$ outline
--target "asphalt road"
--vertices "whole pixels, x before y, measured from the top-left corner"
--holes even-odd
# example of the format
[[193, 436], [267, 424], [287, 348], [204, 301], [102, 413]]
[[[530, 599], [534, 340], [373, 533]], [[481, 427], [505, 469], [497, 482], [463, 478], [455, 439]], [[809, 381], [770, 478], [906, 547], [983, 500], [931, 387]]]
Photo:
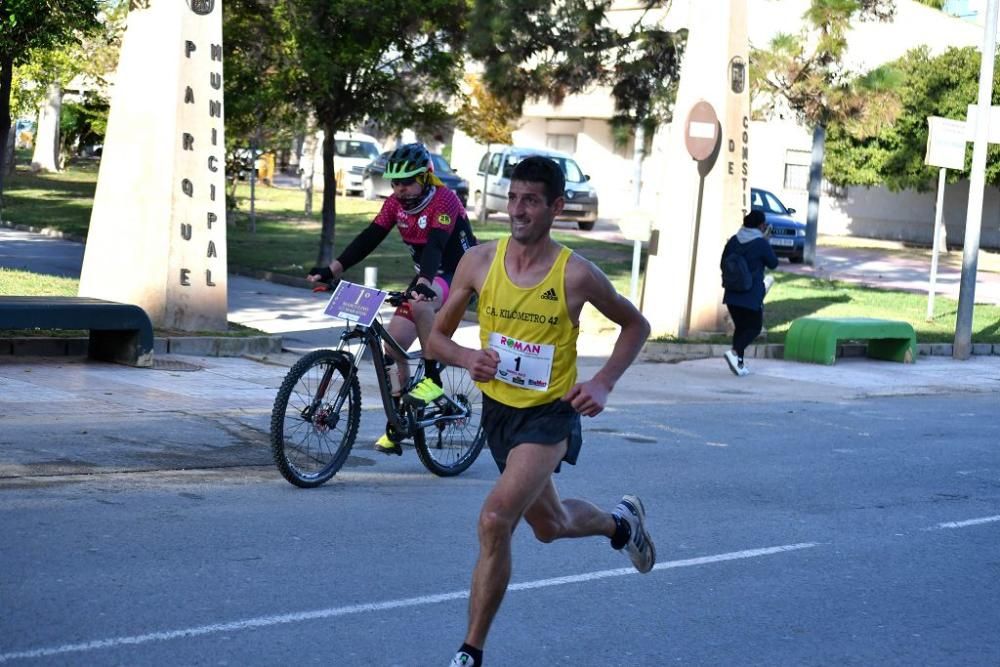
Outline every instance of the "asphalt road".
[[[933, 358], [908, 367], [842, 360], [832, 368], [757, 360], [750, 381], [737, 384], [716, 359], [673, 365], [641, 364], [630, 370], [600, 418], [587, 421], [581, 462], [557, 479], [562, 492], [610, 507], [627, 491], [641, 495], [661, 562], [650, 575], [639, 576], [599, 538], [539, 545], [523, 527], [516, 535], [513, 584], [486, 646], [489, 665], [1000, 665], [1000, 428], [994, 368], [987, 361], [958, 368]], [[198, 373], [179, 368], [136, 373], [113, 365], [16, 361], [0, 378], [0, 663], [34, 665], [286, 665], [445, 665], [462, 639], [469, 574], [476, 555], [476, 512], [497, 475], [487, 454], [456, 480], [432, 477], [409, 450], [400, 458], [382, 458], [367, 448], [383, 427], [377, 411], [365, 411], [358, 445], [340, 475], [319, 490], [303, 491], [286, 484], [270, 462], [267, 438], [270, 404], [284, 367], [222, 359]], [[242, 322], [269, 317], [298, 346], [329, 337], [329, 321], [312, 321], [316, 296], [271, 293], [269, 284], [230, 277], [230, 304]], [[80, 252], [83, 246], [34, 237], [12, 247], [0, 229], [0, 262], [53, 256], [48, 243]], [[53, 272], [71, 275], [72, 260], [59, 259]], [[919, 392], [906, 389], [920, 376], [925, 383]]]
[[[731, 401], [619, 402], [596, 420], [587, 420], [581, 462], [558, 476], [560, 491], [611, 507], [625, 491], [638, 493], [646, 505], [660, 563], [650, 575], [639, 575], [600, 538], [539, 544], [523, 526], [515, 536], [513, 583], [486, 646], [489, 665], [1000, 665], [1000, 467], [996, 393], [882, 397], [854, 400], [765, 401], [736, 391]], [[265, 410], [237, 405], [210, 420], [171, 409], [65, 417], [54, 400], [51, 418], [7, 416], [0, 441], [4, 449], [26, 443], [59, 459], [76, 439], [78, 469], [0, 479], [0, 600], [0, 663], [23, 665], [445, 665], [463, 637], [468, 578], [476, 555], [476, 511], [497, 474], [487, 454], [459, 479], [439, 479], [426, 472], [410, 449], [401, 458], [382, 458], [359, 444], [344, 470], [328, 485], [308, 492], [285, 483], [268, 462]], [[375, 438], [379, 420], [365, 417], [361, 441]], [[81, 445], [108, 441], [107, 452]], [[191, 441], [192, 447], [164, 447], [171, 442]], [[127, 461], [135, 472], [115, 473]]]

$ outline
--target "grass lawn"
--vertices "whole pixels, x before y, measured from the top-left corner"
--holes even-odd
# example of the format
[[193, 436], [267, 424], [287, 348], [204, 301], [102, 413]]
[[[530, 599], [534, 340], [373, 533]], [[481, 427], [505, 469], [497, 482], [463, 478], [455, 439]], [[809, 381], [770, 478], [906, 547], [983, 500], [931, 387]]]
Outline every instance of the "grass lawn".
[[[934, 322], [925, 322], [926, 295], [877, 289], [778, 272], [764, 309], [768, 342], [781, 343], [792, 320], [805, 316], [861, 316], [904, 320], [914, 325], [919, 342], [952, 342], [957, 302], [938, 295]], [[256, 270], [303, 277], [315, 263], [319, 247], [321, 193], [314, 195], [312, 215], [303, 214], [305, 197], [301, 190], [257, 186], [255, 193], [256, 228], [251, 231], [249, 185], [241, 182], [237, 189], [238, 208], [226, 234], [230, 270]], [[22, 164], [6, 182], [4, 220], [39, 227], [50, 227], [85, 237], [98, 170], [94, 161], [78, 161], [62, 174], [34, 175]], [[555, 229], [553, 237], [603, 268], [620, 292], [629, 292], [632, 245], [608, 243]], [[377, 266], [380, 286], [390, 289], [401, 289], [413, 275], [409, 253], [397, 234], [391, 234], [367, 260], [344, 275], [347, 280], [363, 282], [363, 266]], [[335, 249], [341, 250], [371, 219], [381, 204], [356, 198], [338, 197]], [[0, 294], [76, 294], [76, 282], [37, 276], [12, 278], [10, 272], [0, 271]], [[972, 339], [977, 342], [1000, 343], [1000, 306], [976, 305]], [[903, 248], [901, 244], [860, 239], [836, 239], [829, 242], [850, 247], [876, 248], [886, 252], [927, 253], [924, 249]], [[474, 231], [479, 240], [492, 240], [508, 234], [507, 222], [474, 223]], [[591, 309], [584, 311], [583, 329], [593, 332], [612, 328], [608, 321]], [[983, 270], [996, 270], [990, 262], [981, 262]], [[984, 253], [991, 259], [999, 255]]]
[[[805, 277], [794, 274], [776, 272], [775, 283], [765, 301], [765, 324], [768, 343], [782, 343], [792, 320], [806, 316], [835, 317], [867, 317], [900, 320], [912, 323], [919, 343], [937, 342], [950, 343], [954, 341], [957, 301], [938, 295], [935, 299], [935, 316], [932, 322], [926, 322], [927, 296], [923, 294], [868, 288], [837, 281], [829, 281]], [[1000, 306], [977, 304], [974, 311], [972, 334], [974, 342], [1000, 343]]]
[[71, 167], [61, 174], [33, 175], [27, 166], [18, 164], [14, 174], [4, 180], [4, 207], [1, 212], [4, 220], [39, 228], [51, 227], [73, 235], [86, 237], [97, 179], [98, 161], [82, 160], [74, 163]]
[[[321, 225], [318, 209], [321, 204], [320, 197], [315, 195], [313, 216], [304, 216], [304, 192], [282, 188], [255, 188], [256, 231], [252, 233], [249, 211], [249, 185], [241, 183], [237, 192], [240, 204], [235, 217], [235, 225], [228, 228], [227, 237], [230, 267], [263, 270], [301, 277], [316, 263]], [[362, 283], [364, 266], [378, 266], [380, 286], [390, 289], [398, 289], [408, 284], [413, 275], [413, 264], [407, 248], [394, 232], [360, 265], [345, 273], [345, 279]], [[601, 266], [619, 290], [628, 291], [631, 267], [631, 246], [611, 244], [556, 230], [553, 237]], [[334, 246], [338, 251], [369, 224], [382, 203], [349, 197], [336, 197], [337, 222]], [[491, 222], [485, 224], [473, 223], [474, 232], [480, 241], [499, 239], [510, 232], [507, 222]]]
[[[76, 278], [59, 277], [0, 267], [0, 295], [37, 296], [77, 296], [79, 282]], [[155, 336], [189, 336], [206, 335], [228, 337], [247, 337], [267, 335], [263, 332], [234, 322], [228, 322], [228, 331], [194, 332], [184, 332], [167, 329], [154, 328]], [[22, 330], [0, 329], [0, 338], [33, 337], [41, 336], [52, 337], [76, 337], [89, 335], [86, 330], [55, 329], [36, 329]]]

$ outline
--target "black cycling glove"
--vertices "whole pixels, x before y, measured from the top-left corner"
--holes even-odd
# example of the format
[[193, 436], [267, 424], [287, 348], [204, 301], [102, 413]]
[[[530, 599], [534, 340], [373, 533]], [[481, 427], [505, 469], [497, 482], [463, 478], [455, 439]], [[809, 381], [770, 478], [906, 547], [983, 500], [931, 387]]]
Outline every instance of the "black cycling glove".
[[430, 300], [437, 299], [437, 293], [427, 285], [422, 283], [415, 283], [410, 290], [411, 291], [421, 295]]
[[328, 267], [322, 267], [316, 266], [309, 270], [309, 275], [318, 275], [321, 281], [326, 282], [331, 282], [334, 278], [332, 270]]

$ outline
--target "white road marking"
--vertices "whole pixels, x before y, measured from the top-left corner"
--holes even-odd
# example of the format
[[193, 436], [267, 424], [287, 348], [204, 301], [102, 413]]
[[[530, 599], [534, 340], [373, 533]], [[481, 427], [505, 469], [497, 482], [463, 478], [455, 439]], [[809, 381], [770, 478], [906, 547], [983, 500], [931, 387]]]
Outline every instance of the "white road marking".
[[1000, 521], [1000, 515], [995, 516], [985, 517], [961, 521], [940, 523], [925, 530], [946, 529], [961, 528]]
[[[427, 605], [468, 598], [469, 590], [455, 592], [316, 610], [260, 617], [224, 623], [211, 624], [181, 629], [114, 638], [0, 654], [0, 663], [70, 653], [87, 652], [102, 649], [244, 630], [298, 622]], [[815, 547], [820, 544], [810, 542], [747, 550], [659, 563], [653, 569], [661, 570], [709, 564], [771, 555]], [[510, 585], [508, 591], [529, 590], [622, 576], [639, 574], [634, 568], [629, 567], [526, 582]]]

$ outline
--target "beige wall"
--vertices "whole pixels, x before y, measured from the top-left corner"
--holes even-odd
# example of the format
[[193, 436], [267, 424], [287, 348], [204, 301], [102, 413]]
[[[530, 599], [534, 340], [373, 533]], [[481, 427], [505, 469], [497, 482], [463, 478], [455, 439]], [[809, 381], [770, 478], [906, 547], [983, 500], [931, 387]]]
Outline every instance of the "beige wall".
[[[918, 192], [913, 190], [894, 192], [882, 186], [869, 188], [852, 185], [842, 197], [825, 192], [820, 200], [819, 229], [820, 234], [848, 235], [931, 244], [936, 204], [936, 191]], [[786, 150], [811, 151], [811, 133], [791, 121], [753, 122], [751, 133], [751, 152], [753, 185], [775, 193], [786, 206], [797, 209], [795, 217], [804, 223], [808, 200], [807, 190], [785, 188]], [[969, 187], [968, 179], [945, 187], [944, 217], [949, 243], [961, 243], [963, 238]], [[985, 190], [980, 244], [986, 248], [1000, 248], [1000, 189], [989, 186]]]

